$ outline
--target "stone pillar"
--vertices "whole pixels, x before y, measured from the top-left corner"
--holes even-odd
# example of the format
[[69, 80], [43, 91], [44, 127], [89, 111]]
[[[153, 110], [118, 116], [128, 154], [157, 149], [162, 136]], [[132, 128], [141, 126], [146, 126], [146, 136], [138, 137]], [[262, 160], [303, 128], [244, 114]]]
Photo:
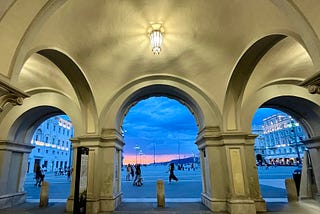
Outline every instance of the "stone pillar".
[[307, 147], [309, 151], [310, 156], [312, 165], [312, 169], [314, 174], [314, 178], [316, 185], [314, 194], [314, 198], [319, 201], [320, 201], [320, 137], [314, 137], [305, 141], [304, 142]]
[[[88, 162], [87, 187], [86, 209], [86, 213], [96, 213], [113, 211], [120, 204], [122, 199], [121, 186], [121, 154], [123, 145], [122, 137], [120, 133], [113, 129], [106, 130], [103, 130], [101, 136], [93, 136], [91, 135], [78, 137], [72, 140], [74, 151], [74, 159], [73, 166], [75, 166], [75, 159], [77, 155], [76, 149], [81, 146], [89, 148]], [[67, 211], [70, 212], [73, 210], [74, 190], [75, 173], [73, 173], [71, 190], [67, 205]]]
[[254, 149], [255, 139], [257, 135], [247, 135], [245, 138], [244, 150], [244, 154], [246, 166], [246, 172], [248, 179], [248, 183], [250, 194], [250, 198], [254, 200], [255, 204], [256, 212], [265, 212], [267, 211], [266, 204], [265, 200], [262, 197], [260, 190], [260, 189], [257, 166], [256, 165], [256, 161]]
[[26, 171], [24, 162], [27, 156], [32, 150], [33, 146], [26, 144], [21, 144], [4, 141], [0, 141], [0, 187], [1, 185], [0, 192], [0, 208], [12, 207], [25, 201], [25, 192], [23, 192], [23, 186], [25, 179], [25, 175]]
[[[253, 154], [249, 155], [248, 161], [246, 155], [247, 139], [249, 135], [245, 133], [231, 132], [227, 133], [223, 133], [222, 136], [226, 149], [228, 169], [228, 173], [230, 182], [230, 196], [228, 202], [228, 212], [234, 214], [232, 213], [243, 214], [255, 214], [256, 212], [255, 203], [253, 199], [251, 199], [250, 192], [249, 171], [248, 167], [250, 167], [249, 160], [250, 162], [250, 156], [255, 155]], [[253, 188], [257, 188], [255, 184]], [[255, 181], [252, 179], [251, 183]]]
[[203, 187], [201, 199], [203, 204], [207, 206], [210, 209], [215, 212], [225, 212], [227, 209], [227, 198], [229, 190], [228, 183], [227, 168], [225, 164], [227, 163], [225, 149], [220, 135], [219, 129], [215, 127], [207, 127], [199, 132], [196, 142], [200, 151], [201, 164], [202, 176], [202, 185]]
[[300, 199], [311, 199], [313, 195], [312, 186], [313, 188], [313, 184], [312, 173], [313, 175], [312, 168], [312, 164], [311, 164], [308, 151], [305, 151], [304, 153], [304, 157], [302, 170], [301, 177], [300, 189], [300, 193], [299, 195]]
[[73, 150], [73, 154], [72, 167], [73, 165], [72, 172], [71, 180], [70, 191], [70, 195], [67, 200], [66, 207], [66, 211], [70, 213], [73, 212], [74, 199], [74, 195], [76, 174], [76, 165], [77, 149], [79, 146], [77, 141], [73, 139], [72, 138], [72, 142], [73, 146], [72, 145]]
[[101, 171], [101, 175], [100, 200], [100, 212], [106, 212], [115, 210], [117, 206], [119, 206], [122, 200], [121, 183], [121, 163], [122, 149], [124, 144], [123, 142], [122, 135], [114, 129], [104, 129], [101, 137], [102, 141], [100, 146], [101, 148], [101, 152], [99, 161], [101, 165], [101, 168], [105, 169]]
[[228, 132], [224, 133], [220, 132], [218, 128], [214, 127], [207, 127], [200, 131], [196, 143], [201, 153], [203, 184], [202, 202], [214, 212], [226, 212], [240, 214], [254, 214], [258, 211], [266, 211], [266, 205], [260, 194], [260, 188], [258, 180], [257, 170], [255, 164], [254, 152], [253, 148], [255, 135], [237, 132]]

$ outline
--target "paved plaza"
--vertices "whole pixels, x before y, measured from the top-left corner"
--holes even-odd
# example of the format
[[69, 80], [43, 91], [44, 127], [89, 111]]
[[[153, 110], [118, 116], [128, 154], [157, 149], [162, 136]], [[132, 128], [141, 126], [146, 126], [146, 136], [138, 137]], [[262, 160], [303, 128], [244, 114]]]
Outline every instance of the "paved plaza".
[[[156, 200], [156, 181], [159, 179], [163, 179], [165, 186], [165, 194], [167, 201], [194, 202], [200, 201], [201, 192], [202, 190], [201, 173], [199, 168], [194, 170], [175, 170], [175, 174], [179, 178], [178, 182], [169, 183], [168, 178], [169, 174], [166, 166], [158, 166], [142, 166], [143, 187], [137, 187], [132, 185], [132, 181], [126, 181], [125, 178], [126, 175], [125, 168], [122, 172], [122, 179], [121, 188], [123, 193], [124, 201], [131, 202], [139, 202], [143, 201], [148, 202], [152, 202]], [[259, 179], [262, 195], [267, 201], [278, 202], [287, 202], [284, 178], [292, 177], [292, 173], [296, 167], [271, 167], [267, 170], [264, 166], [258, 168]], [[70, 192], [70, 182], [65, 175], [56, 176], [52, 173], [47, 173], [44, 179], [50, 183], [49, 193], [50, 201], [55, 202], [65, 202]], [[26, 176], [25, 189], [27, 193], [27, 202], [36, 202], [39, 200], [40, 188], [35, 186], [34, 174], [30, 173]]]
[[[165, 188], [166, 206], [165, 213], [213, 213], [200, 203], [200, 198], [202, 186], [200, 169], [179, 171], [175, 169], [175, 174], [179, 179], [178, 183], [174, 181], [169, 184], [168, 177], [167, 166], [148, 166], [142, 168], [143, 186], [139, 187], [132, 185], [132, 181], [125, 181], [125, 168], [122, 172], [122, 179], [121, 188], [123, 192], [124, 203], [119, 206], [117, 210], [111, 213], [157, 213], [163, 211], [156, 207], [156, 181], [161, 178], [164, 182]], [[319, 205], [311, 201], [298, 206], [293, 204], [287, 203], [287, 199], [284, 181], [287, 178], [292, 177], [292, 173], [296, 167], [272, 167], [268, 169], [259, 166], [258, 171], [262, 195], [267, 202], [268, 212], [275, 214], [280, 213], [298, 213], [299, 209], [308, 209], [308, 213], [320, 213]], [[66, 176], [56, 176], [51, 173], [47, 173], [45, 179], [50, 183], [49, 200], [50, 207], [39, 210], [38, 205], [39, 200], [40, 188], [35, 186], [34, 175], [30, 174], [26, 175], [25, 190], [27, 193], [27, 203], [18, 207], [9, 209], [1, 210], [2, 214], [16, 213], [44, 213], [48, 214], [53, 213], [63, 213], [66, 200], [69, 195], [71, 181], [68, 181]], [[26, 209], [29, 212], [24, 212]], [[19, 210], [25, 210], [20, 212]]]

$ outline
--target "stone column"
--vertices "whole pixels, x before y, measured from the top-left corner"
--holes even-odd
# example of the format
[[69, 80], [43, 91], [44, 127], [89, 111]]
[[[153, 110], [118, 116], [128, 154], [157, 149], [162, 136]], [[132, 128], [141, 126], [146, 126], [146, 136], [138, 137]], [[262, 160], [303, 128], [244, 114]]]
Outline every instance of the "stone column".
[[266, 207], [266, 203], [261, 194], [260, 189], [258, 174], [258, 170], [257, 170], [255, 154], [254, 149], [255, 139], [257, 135], [250, 135], [250, 134], [245, 137], [244, 152], [245, 162], [247, 167], [246, 168], [246, 172], [248, 179], [248, 183], [250, 194], [250, 198], [254, 200], [257, 213], [258, 212], [265, 212], [267, 211]]
[[101, 140], [102, 138], [101, 147], [101, 152], [99, 161], [101, 166], [104, 170], [100, 170], [101, 181], [100, 192], [100, 212], [106, 212], [115, 210], [117, 206], [121, 203], [122, 199], [121, 184], [121, 160], [122, 150], [124, 143], [121, 134], [114, 129], [105, 129], [102, 133]]
[[[78, 137], [73, 140], [74, 158], [73, 166], [75, 167], [75, 164], [77, 153], [76, 149], [81, 146], [89, 148], [87, 172], [87, 188], [86, 209], [86, 213], [95, 213], [113, 211], [120, 204], [122, 199], [121, 186], [121, 155], [123, 144], [122, 137], [115, 129], [110, 129], [106, 130], [103, 130], [101, 136], [93, 136], [91, 135]], [[74, 184], [75, 176], [75, 172], [72, 177], [72, 184], [70, 196], [68, 199], [67, 210], [69, 212], [73, 211], [73, 205], [74, 195], [73, 197], [75, 182]]]
[[[253, 146], [251, 141], [248, 146], [248, 139], [251, 136], [246, 133], [234, 132], [227, 132], [220, 135], [222, 136], [226, 151], [228, 172], [230, 183], [229, 185], [230, 189], [230, 196], [228, 200], [228, 212], [232, 214], [234, 213], [239, 214], [255, 214], [256, 212], [255, 201], [251, 197], [251, 193], [255, 195], [257, 188], [259, 193], [259, 183], [252, 177], [254, 173], [255, 168], [252, 168], [252, 162], [250, 165], [250, 161], [255, 163], [255, 160], [252, 160], [253, 153], [251, 154], [249, 145]], [[252, 187], [254, 191], [249, 191]], [[250, 187], [250, 184], [254, 186]], [[245, 155], [249, 155], [248, 157]]]
[[228, 183], [227, 168], [225, 163], [227, 163], [226, 158], [225, 149], [221, 140], [219, 129], [215, 127], [207, 127], [200, 131], [197, 138], [196, 143], [200, 152], [201, 161], [202, 179], [202, 185], [203, 187], [201, 199], [203, 204], [204, 204], [210, 209], [215, 212], [225, 212], [227, 209], [227, 198], [229, 190]]
[[25, 202], [25, 193], [23, 190], [23, 186], [25, 179], [26, 168], [25, 163], [27, 156], [32, 150], [33, 146], [26, 144], [21, 144], [4, 141], [0, 141], [0, 187], [1, 185], [0, 192], [0, 207], [2, 208], [15, 206], [17, 204]]
[[73, 139], [71, 140], [72, 142], [73, 153], [72, 168], [73, 166], [72, 171], [70, 190], [70, 195], [67, 200], [66, 207], [66, 211], [71, 213], [72, 211], [73, 213], [74, 197], [75, 184], [76, 174], [76, 165], [77, 149], [79, 146], [79, 142], [77, 140]]
[[304, 142], [307, 147], [308, 148], [311, 160], [312, 168], [314, 174], [314, 178], [316, 185], [316, 189], [314, 194], [314, 198], [319, 201], [320, 201], [320, 138], [319, 136], [309, 139], [304, 141]]

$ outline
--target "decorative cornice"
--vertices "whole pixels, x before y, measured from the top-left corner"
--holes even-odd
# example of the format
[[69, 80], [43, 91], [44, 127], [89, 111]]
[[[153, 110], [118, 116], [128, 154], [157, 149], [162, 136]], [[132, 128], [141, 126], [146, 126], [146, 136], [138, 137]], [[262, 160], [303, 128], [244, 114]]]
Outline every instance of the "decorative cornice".
[[2, 140], [0, 140], [0, 151], [2, 150], [18, 152], [25, 153], [31, 153], [31, 152], [34, 147], [30, 144], [20, 144], [6, 141]]
[[206, 128], [200, 131], [196, 140], [196, 144], [198, 145], [199, 149], [201, 149], [207, 146], [228, 146], [239, 145], [243, 145], [247, 146], [254, 145], [254, 139], [259, 135], [243, 132], [220, 132], [218, 128], [212, 127], [207, 128], [209, 129]]
[[73, 145], [73, 148], [81, 147], [82, 146], [90, 148], [91, 147], [110, 148], [112, 147], [121, 150], [125, 143], [123, 142], [123, 138], [119, 132], [114, 129], [109, 129], [107, 130], [103, 130], [102, 134], [100, 135], [86, 135], [80, 136], [70, 139]]
[[310, 77], [305, 80], [299, 84], [299, 85], [307, 88], [309, 92], [309, 93], [314, 94], [320, 94], [320, 72], [317, 72], [317, 73]]
[[18, 105], [22, 105], [24, 97], [25, 98], [30, 96], [26, 93], [12, 86], [0, 79], [0, 112], [3, 111], [4, 107], [9, 103], [11, 103], [13, 106]]

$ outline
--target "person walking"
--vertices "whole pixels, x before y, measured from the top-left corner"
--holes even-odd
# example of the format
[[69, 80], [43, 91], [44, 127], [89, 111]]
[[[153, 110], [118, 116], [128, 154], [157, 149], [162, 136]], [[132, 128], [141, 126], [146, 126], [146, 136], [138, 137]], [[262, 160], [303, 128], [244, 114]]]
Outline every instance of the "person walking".
[[174, 174], [174, 163], [170, 163], [169, 168], [169, 174], [170, 172], [169, 177], [169, 182], [170, 184], [172, 179], [176, 181], [178, 181], [178, 179]]
[[143, 183], [142, 182], [141, 171], [140, 164], [137, 164], [136, 166], [135, 175], [136, 173], [135, 178], [133, 182], [133, 185], [136, 186], [142, 186]]
[[127, 171], [126, 177], [126, 181], [130, 181], [130, 179], [132, 168], [130, 164], [128, 164], [126, 168], [126, 173]]

